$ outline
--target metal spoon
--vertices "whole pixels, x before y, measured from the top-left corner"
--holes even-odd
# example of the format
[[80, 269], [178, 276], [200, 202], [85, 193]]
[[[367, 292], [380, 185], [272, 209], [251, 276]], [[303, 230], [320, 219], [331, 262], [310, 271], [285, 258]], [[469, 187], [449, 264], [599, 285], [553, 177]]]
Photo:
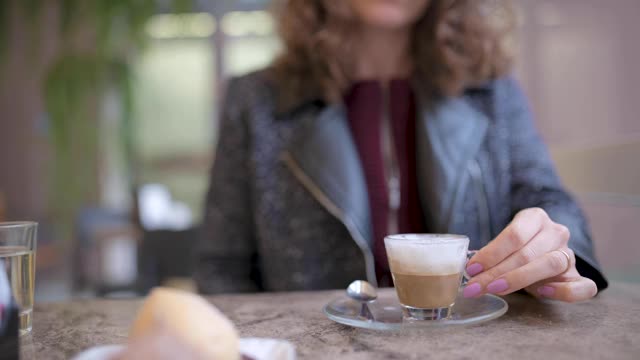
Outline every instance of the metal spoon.
[[374, 319], [373, 315], [369, 309], [368, 304], [377, 298], [377, 292], [374, 286], [366, 281], [362, 280], [356, 280], [351, 283], [348, 287], [346, 292], [349, 297], [361, 303], [361, 307], [360, 316], [372, 322]]

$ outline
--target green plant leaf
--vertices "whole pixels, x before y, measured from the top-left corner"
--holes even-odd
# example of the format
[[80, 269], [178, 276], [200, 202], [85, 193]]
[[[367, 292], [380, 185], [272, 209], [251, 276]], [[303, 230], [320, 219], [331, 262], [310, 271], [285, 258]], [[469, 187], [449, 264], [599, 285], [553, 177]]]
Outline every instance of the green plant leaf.
[[[47, 7], [58, 5], [60, 42], [57, 56], [47, 69], [42, 81], [42, 93], [49, 121], [49, 136], [53, 151], [51, 165], [50, 209], [62, 230], [63, 239], [70, 235], [76, 210], [91, 197], [92, 185], [97, 184], [97, 109], [107, 85], [118, 89], [121, 105], [120, 124], [121, 146], [125, 155], [131, 183], [135, 184], [137, 179], [136, 155], [134, 147], [134, 133], [132, 72], [129, 58], [146, 44], [145, 24], [158, 11], [156, 0], [59, 0], [53, 4], [48, 0], [0, 0], [0, 63], [5, 59], [10, 37], [10, 17], [12, 6], [19, 4], [21, 12], [25, 14], [29, 29], [38, 38], [41, 34], [39, 20]], [[95, 35], [95, 43], [89, 50], [79, 51], [71, 40], [81, 32]], [[171, 0], [172, 11], [182, 13], [191, 11], [194, 2], [190, 0]], [[37, 38], [30, 42], [34, 49], [34, 58], [38, 58], [41, 39]]]
[[77, 18], [80, 13], [78, 0], [60, 0], [60, 32], [64, 38], [68, 36], [76, 22], [77, 22]]
[[50, 199], [50, 204], [55, 204], [52, 210], [59, 221], [64, 233], [69, 230], [75, 216], [75, 211], [82, 206], [91, 193], [93, 186], [97, 181], [95, 165], [97, 145], [96, 107], [91, 105], [99, 101], [101, 92], [103, 75], [101, 59], [92, 54], [68, 54], [56, 61], [48, 72], [44, 86], [44, 98], [49, 117], [51, 142], [53, 146], [52, 188]]
[[192, 11], [194, 5], [193, 0], [174, 0], [173, 3], [173, 12], [178, 13], [184, 13]]
[[6, 0], [2, 0], [0, 3], [0, 65], [3, 65], [5, 61], [5, 56], [8, 43], [10, 28], [9, 13], [11, 9], [10, 2]]
[[120, 139], [123, 151], [130, 184], [137, 184], [139, 178], [136, 163], [136, 159], [134, 143], [135, 135], [134, 131], [133, 110], [133, 97], [132, 74], [131, 65], [122, 61], [116, 61], [112, 64], [113, 68], [115, 86], [120, 96], [121, 108]]
[[[28, 20], [30, 20], [31, 24], [34, 24], [40, 16], [41, 14], [44, 3], [42, 0], [21, 0], [18, 2], [22, 5], [22, 9]], [[4, 0], [1, 2], [10, 2], [10, 0]]]

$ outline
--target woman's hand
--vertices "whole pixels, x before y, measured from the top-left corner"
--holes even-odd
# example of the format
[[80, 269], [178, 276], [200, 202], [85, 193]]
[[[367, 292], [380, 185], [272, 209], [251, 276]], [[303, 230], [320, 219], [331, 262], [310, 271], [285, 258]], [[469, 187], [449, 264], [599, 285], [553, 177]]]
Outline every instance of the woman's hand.
[[468, 263], [467, 271], [472, 277], [463, 291], [464, 297], [475, 297], [487, 293], [505, 295], [524, 288], [528, 292], [537, 297], [542, 297], [569, 302], [574, 302], [589, 299], [597, 293], [596, 284], [590, 279], [580, 276], [575, 266], [575, 256], [572, 250], [567, 247], [570, 235], [568, 228], [553, 222], [543, 209], [531, 208], [519, 212], [508, 226], [492, 241], [473, 256]]

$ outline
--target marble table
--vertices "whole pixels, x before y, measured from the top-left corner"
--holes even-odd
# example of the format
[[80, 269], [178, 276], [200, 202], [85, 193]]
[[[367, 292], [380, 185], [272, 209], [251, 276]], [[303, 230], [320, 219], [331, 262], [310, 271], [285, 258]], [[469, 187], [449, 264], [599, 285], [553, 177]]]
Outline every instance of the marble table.
[[[525, 295], [516, 294], [505, 297], [511, 309], [503, 317], [483, 324], [464, 327], [432, 329], [408, 332], [387, 333], [352, 328], [331, 322], [323, 314], [321, 310], [325, 303], [340, 295], [341, 291], [304, 292], [214, 296], [209, 299], [234, 321], [243, 337], [264, 337], [288, 339], [296, 346], [299, 359], [421, 359], [429, 358], [448, 359], [640, 359], [640, 284], [615, 283], [596, 298], [587, 302], [575, 304], [539, 301]], [[22, 339], [22, 359], [67, 359], [82, 350], [94, 345], [121, 343], [126, 341], [128, 327], [141, 301], [137, 300], [84, 300], [39, 305], [35, 307], [33, 332]]]

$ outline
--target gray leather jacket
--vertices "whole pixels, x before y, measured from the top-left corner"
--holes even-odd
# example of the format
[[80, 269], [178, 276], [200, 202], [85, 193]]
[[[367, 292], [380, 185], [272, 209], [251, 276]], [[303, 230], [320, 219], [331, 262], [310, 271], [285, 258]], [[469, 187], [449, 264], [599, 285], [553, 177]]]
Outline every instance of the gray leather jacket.
[[[297, 106], [282, 110], [276, 107], [278, 91], [263, 71], [230, 80], [220, 121], [219, 141], [212, 170], [202, 234], [196, 250], [195, 277], [200, 290], [205, 293], [259, 291], [272, 291], [344, 288], [354, 279], [366, 279], [375, 284], [374, 260], [371, 250], [373, 239], [366, 185], [357, 153], [350, 134], [343, 107], [339, 104], [327, 104], [317, 97], [301, 101]], [[417, 142], [420, 194], [427, 225], [431, 232], [467, 234], [471, 241], [470, 248], [481, 248], [500, 232], [518, 211], [530, 207], [540, 207], [546, 210], [553, 220], [567, 226], [571, 232], [570, 246], [578, 257], [578, 270], [595, 281], [601, 289], [607, 286], [594, 255], [588, 227], [582, 212], [560, 183], [546, 149], [534, 127], [525, 97], [512, 78], [501, 78], [467, 91], [460, 97], [429, 101], [416, 86], [418, 96]]]

